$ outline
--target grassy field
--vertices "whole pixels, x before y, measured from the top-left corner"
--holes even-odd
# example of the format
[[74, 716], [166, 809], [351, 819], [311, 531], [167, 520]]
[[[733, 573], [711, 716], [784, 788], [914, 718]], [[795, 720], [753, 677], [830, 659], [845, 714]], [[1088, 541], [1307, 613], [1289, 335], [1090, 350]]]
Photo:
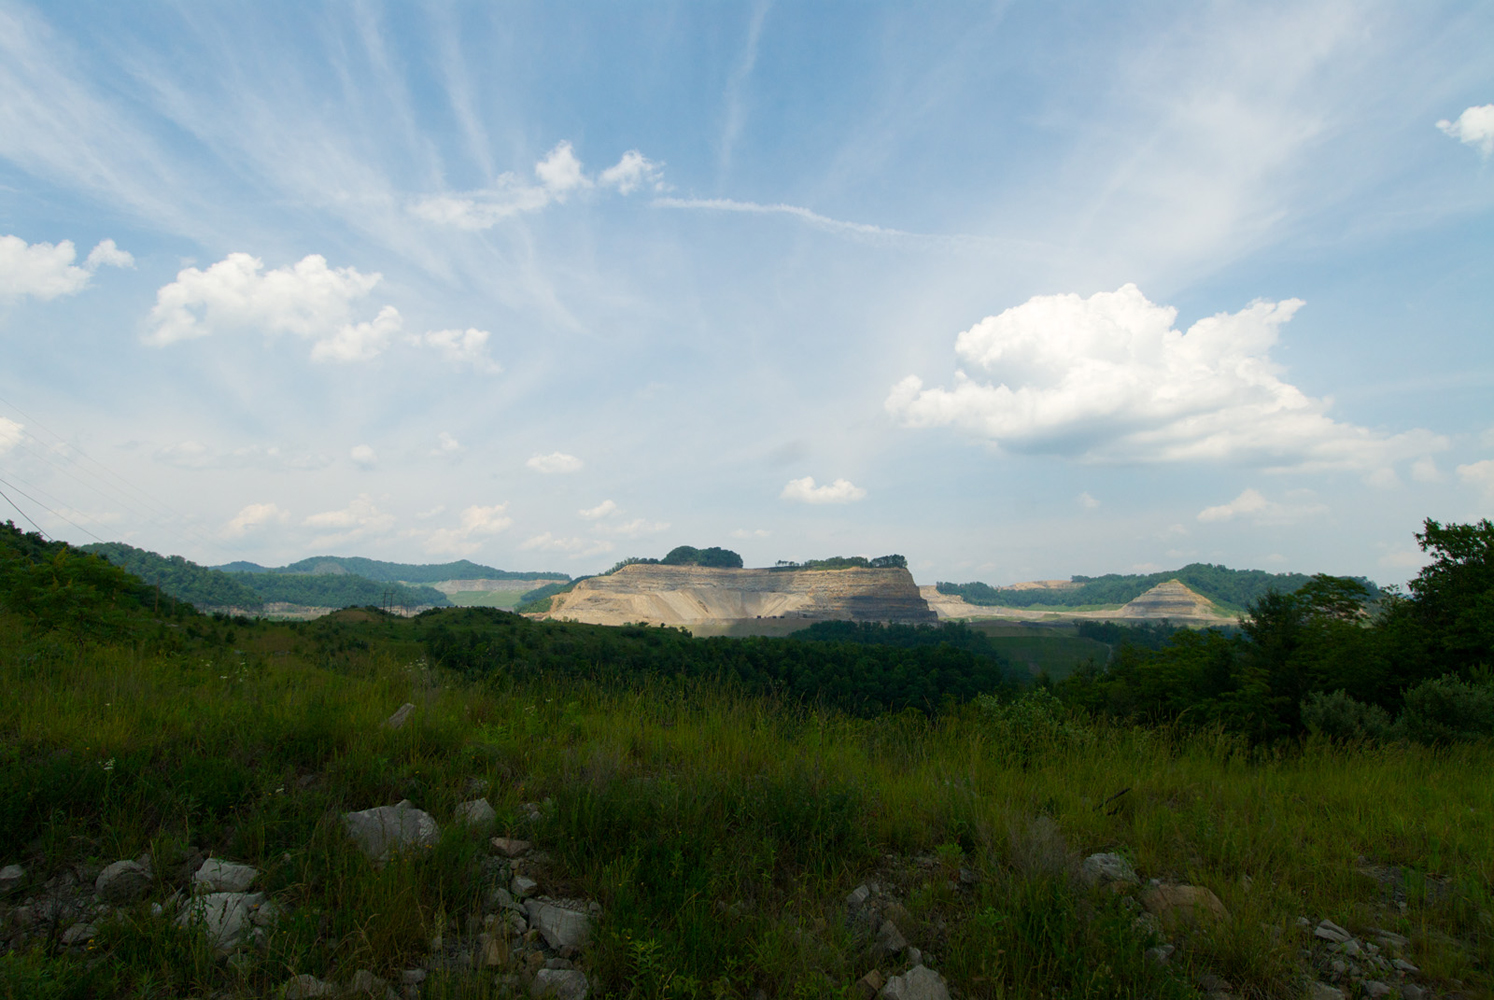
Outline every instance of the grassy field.
[[517, 590], [462, 591], [447, 594], [448, 598], [453, 604], [462, 607], [484, 606], [512, 610], [519, 602], [520, 598], [532, 588], [527, 580], [525, 588]]
[[[1287, 998], [1305, 995], [1309, 943], [1296, 922], [1328, 918], [1357, 932], [1383, 927], [1411, 938], [1406, 955], [1442, 995], [1486, 996], [1493, 987], [1494, 754], [1488, 747], [1347, 749], [1315, 744], [1264, 754], [1220, 735], [1099, 727], [1070, 719], [1041, 693], [1008, 705], [986, 700], [931, 718], [913, 712], [862, 720], [700, 685], [661, 684], [626, 690], [581, 683], [462, 681], [429, 667], [417, 646], [359, 641], [354, 612], [336, 655], [312, 655], [301, 629], [280, 625], [225, 630], [181, 655], [33, 642], [0, 615], [0, 863], [25, 865], [28, 881], [9, 904], [51, 879], [150, 851], [160, 877], [146, 898], [103, 919], [86, 950], [37, 941], [0, 959], [0, 997], [271, 996], [297, 972], [345, 983], [357, 968], [388, 977], [426, 965], [425, 997], [494, 997], [509, 991], [496, 970], [443, 969], [432, 959], [433, 937], [449, 952], [480, 926], [493, 869], [486, 834], [529, 837], [545, 852], [540, 891], [599, 902], [603, 913], [579, 964], [597, 996], [625, 998], [850, 997], [863, 973], [902, 971], [906, 958], [878, 955], [845, 895], [868, 879], [895, 905], [904, 932], [964, 998], [1195, 997], [1206, 974], [1230, 981], [1236, 997]], [[287, 915], [263, 947], [221, 961], [202, 941], [149, 910], [171, 898], [170, 872], [203, 853], [254, 864]], [[1073, 876], [1082, 856], [1117, 851], [1148, 877], [1212, 888], [1231, 916], [1168, 934], [1179, 949], [1165, 966], [1144, 956], [1161, 937], [1137, 922], [1136, 892], [1093, 888]], [[338, 813], [407, 799], [443, 825], [438, 846], [376, 869], [344, 837]], [[493, 830], [471, 831], [450, 821], [478, 781], [499, 815]], [[404, 701], [417, 707], [402, 730], [380, 723]]]
[[1054, 680], [1062, 679], [1083, 663], [1091, 660], [1103, 666], [1109, 659], [1112, 650], [1105, 643], [1079, 636], [1073, 625], [1041, 625], [1035, 626], [989, 621], [973, 621], [970, 626], [990, 637], [997, 650], [1019, 669], [1024, 669], [1034, 677], [1044, 675]]

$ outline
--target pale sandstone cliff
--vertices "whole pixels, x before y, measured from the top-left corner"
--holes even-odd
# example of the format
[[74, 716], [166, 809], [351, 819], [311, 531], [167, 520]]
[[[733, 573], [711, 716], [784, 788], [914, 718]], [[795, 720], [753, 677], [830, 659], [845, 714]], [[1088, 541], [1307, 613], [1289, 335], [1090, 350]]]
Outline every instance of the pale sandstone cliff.
[[598, 624], [645, 623], [679, 625], [764, 618], [870, 621], [933, 622], [937, 620], [906, 569], [781, 570], [716, 568], [633, 564], [608, 575], [582, 580], [572, 592], [556, 596], [546, 617]]

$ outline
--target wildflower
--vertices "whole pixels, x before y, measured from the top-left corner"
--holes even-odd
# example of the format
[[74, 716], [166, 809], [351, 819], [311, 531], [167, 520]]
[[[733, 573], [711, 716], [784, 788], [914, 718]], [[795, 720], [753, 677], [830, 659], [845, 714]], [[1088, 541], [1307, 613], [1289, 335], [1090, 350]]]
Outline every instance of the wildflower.
[[103, 770], [111, 773], [115, 765], [115, 758], [111, 757], [107, 761], [102, 763]]

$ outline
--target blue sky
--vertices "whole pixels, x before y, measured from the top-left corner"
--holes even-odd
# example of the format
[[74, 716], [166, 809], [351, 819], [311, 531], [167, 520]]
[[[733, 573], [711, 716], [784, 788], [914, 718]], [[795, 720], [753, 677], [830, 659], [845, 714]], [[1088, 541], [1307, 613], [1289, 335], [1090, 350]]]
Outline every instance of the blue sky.
[[71, 541], [118, 540], [211, 563], [243, 558], [274, 564], [322, 553], [586, 572], [682, 544], [731, 546], [753, 564], [837, 554], [905, 553], [917, 579], [1001, 582], [1209, 563], [1406, 580], [1419, 564], [1412, 536], [1424, 516], [1464, 522], [1494, 513], [1494, 10], [1487, 3], [729, 4], [0, 4], [0, 465], [7, 495], [48, 532]]

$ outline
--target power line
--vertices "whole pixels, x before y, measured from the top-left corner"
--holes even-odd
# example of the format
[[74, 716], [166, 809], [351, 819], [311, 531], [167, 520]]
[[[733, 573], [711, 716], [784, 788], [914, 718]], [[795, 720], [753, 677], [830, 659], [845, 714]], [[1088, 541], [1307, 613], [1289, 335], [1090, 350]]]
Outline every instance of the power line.
[[8, 486], [17, 493], [46, 510], [50, 513], [100, 542], [106, 542], [106, 540], [30, 496], [4, 479], [0, 479], [0, 485]]
[[24, 518], [33, 525], [36, 531], [49, 541], [53, 540], [48, 534], [7, 495], [0, 491], [0, 497], [2, 497]]

